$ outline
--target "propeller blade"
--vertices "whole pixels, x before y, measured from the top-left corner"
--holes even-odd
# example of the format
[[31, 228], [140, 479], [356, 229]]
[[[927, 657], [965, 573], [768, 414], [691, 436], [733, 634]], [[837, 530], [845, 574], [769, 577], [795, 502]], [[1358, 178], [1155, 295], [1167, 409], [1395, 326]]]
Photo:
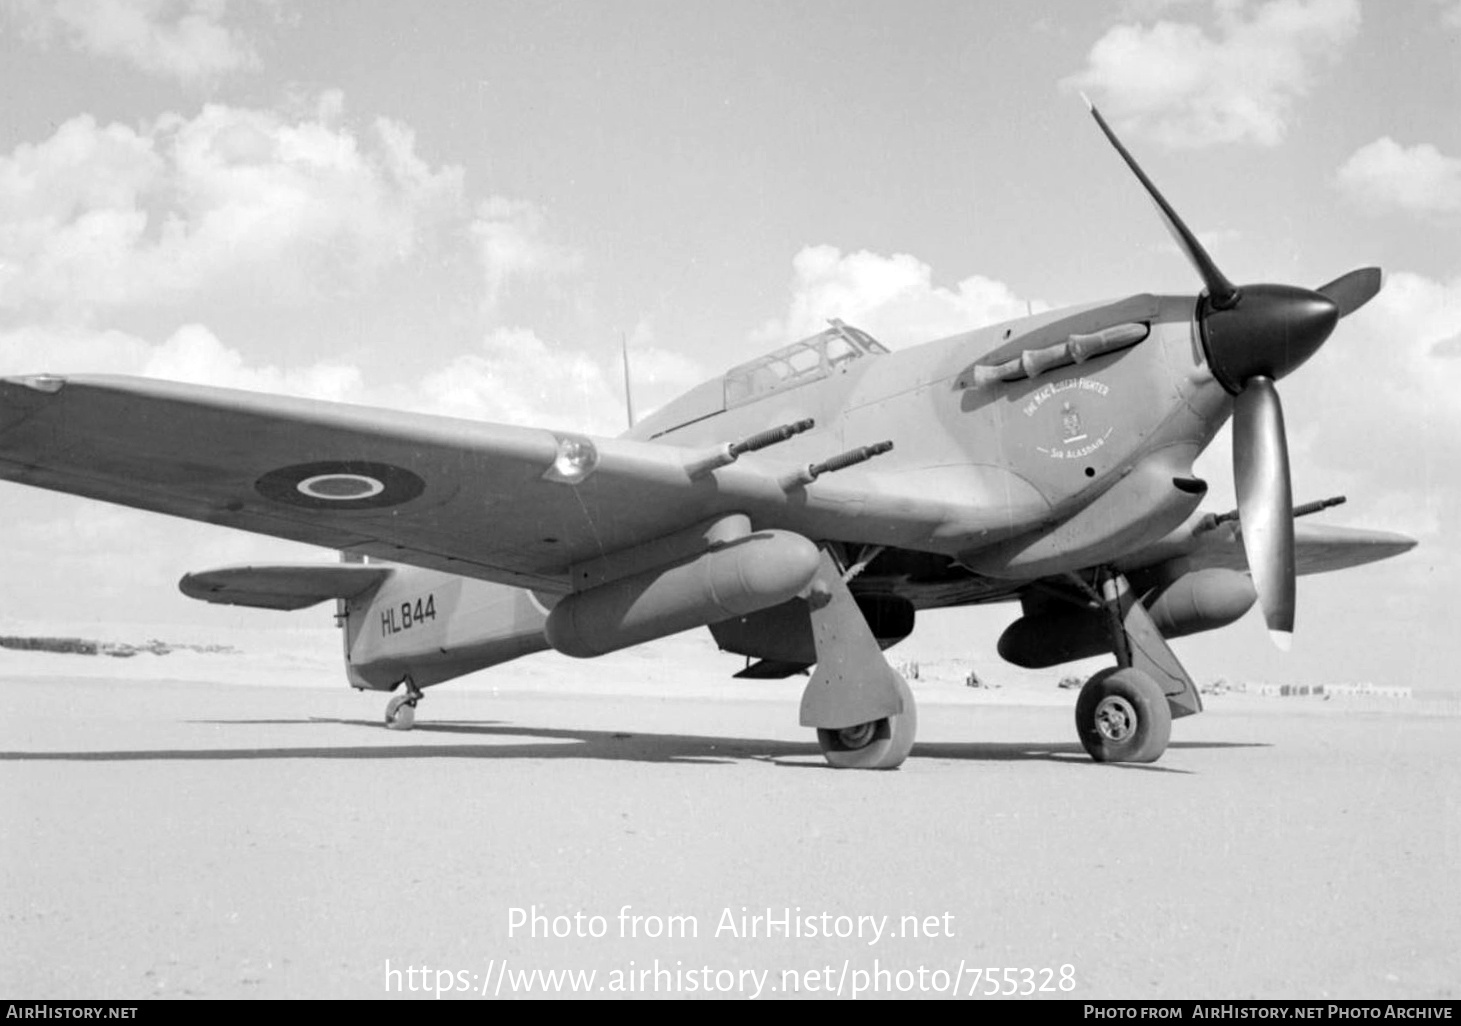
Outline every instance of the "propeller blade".
[[1287, 650], [1294, 625], [1296, 582], [1293, 512], [1285, 428], [1279, 396], [1271, 379], [1260, 376], [1249, 379], [1235, 400], [1233, 449], [1234, 471], [1242, 538], [1249, 569], [1271, 637], [1281, 649]]
[[[1206, 285], [1206, 295], [1199, 301], [1195, 317], [1206, 363], [1215, 380], [1235, 398], [1233, 456], [1239, 519], [1249, 569], [1270, 634], [1280, 648], [1288, 650], [1295, 619], [1296, 579], [1294, 516], [1286, 436], [1281, 403], [1273, 382], [1298, 368], [1326, 342], [1340, 319], [1371, 301], [1381, 288], [1382, 272], [1377, 268], [1359, 268], [1315, 290], [1280, 284], [1249, 284], [1240, 289], [1227, 278], [1115, 134], [1090, 99], [1082, 95], [1098, 127], [1138, 179], [1158, 209], [1168, 229]], [[1199, 482], [1175, 479], [1176, 487], [1195, 487]]]
[[1347, 316], [1363, 306], [1378, 293], [1383, 283], [1383, 273], [1379, 267], [1367, 267], [1350, 272], [1315, 290], [1333, 301], [1338, 308], [1340, 317]]
[[1239, 290], [1224, 276], [1210, 256], [1117, 137], [1090, 99], [1081, 94], [1101, 130], [1139, 180], [1161, 213], [1167, 228], [1203, 280], [1212, 306], [1221, 311], [1234, 306], [1239, 299]]

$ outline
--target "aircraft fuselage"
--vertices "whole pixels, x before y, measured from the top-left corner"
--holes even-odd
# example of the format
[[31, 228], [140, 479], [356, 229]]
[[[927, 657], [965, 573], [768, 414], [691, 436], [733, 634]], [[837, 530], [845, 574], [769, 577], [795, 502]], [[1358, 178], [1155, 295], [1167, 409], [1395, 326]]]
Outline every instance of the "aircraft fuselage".
[[[993, 577], [1025, 578], [1098, 563], [1161, 536], [1183, 521], [1202, 496], [1173, 488], [1172, 477], [1191, 477], [1191, 464], [1231, 412], [1231, 399], [1208, 370], [1194, 315], [1196, 299], [1184, 296], [1138, 296], [1115, 302], [1053, 311], [833, 367], [822, 377], [738, 404], [723, 402], [720, 378], [701, 386], [634, 427], [628, 437], [694, 447], [740, 438], [776, 425], [812, 418], [817, 428], [741, 462], [747, 470], [811, 463], [857, 446], [892, 440], [893, 450], [865, 464], [819, 479], [802, 494], [774, 495], [746, 510], [759, 525], [852, 543], [886, 545], [956, 558]], [[1150, 324], [1148, 337], [1124, 349], [1015, 380], [972, 383], [975, 364], [990, 365], [1116, 324]], [[835, 525], [822, 523], [824, 510], [835, 513]], [[1098, 496], [1115, 491], [1104, 506]], [[1059, 545], [1039, 541], [1054, 534]]]

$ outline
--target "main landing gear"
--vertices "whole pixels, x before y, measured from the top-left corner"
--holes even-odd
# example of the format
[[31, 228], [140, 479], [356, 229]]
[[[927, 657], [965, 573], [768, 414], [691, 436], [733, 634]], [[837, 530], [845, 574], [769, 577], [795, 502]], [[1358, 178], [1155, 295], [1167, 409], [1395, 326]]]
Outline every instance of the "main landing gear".
[[829, 764], [837, 768], [870, 769], [892, 769], [900, 765], [911, 752], [917, 729], [917, 711], [912, 691], [900, 675], [896, 680], [896, 690], [903, 703], [903, 713], [838, 729], [817, 728], [818, 743]]
[[1172, 719], [1201, 712], [1202, 704], [1196, 688], [1122, 574], [1103, 568], [1098, 574], [1099, 593], [1082, 580], [1078, 582], [1105, 610], [1118, 666], [1099, 671], [1084, 684], [1075, 707], [1076, 728], [1083, 747], [1096, 762], [1151, 763], [1160, 758], [1169, 743]]
[[821, 565], [812, 582], [808, 599], [817, 658], [816, 669], [802, 696], [800, 724], [815, 728], [820, 748], [829, 764], [837, 768], [893, 769], [901, 765], [912, 749], [917, 729], [917, 713], [913, 693], [901, 676], [891, 668], [829, 551], [821, 551]]
[[405, 731], [413, 728], [417, 704], [424, 695], [407, 676], [403, 682], [405, 689], [401, 694], [393, 696], [389, 701], [385, 710], [384, 723], [388, 729]]
[[1164, 695], [1152, 679], [1138, 669], [1116, 667], [1102, 670], [1091, 678], [1082, 689], [1076, 705], [1076, 722], [1082, 745], [1096, 762], [1154, 762], [1162, 755], [1169, 741], [1172, 718]]

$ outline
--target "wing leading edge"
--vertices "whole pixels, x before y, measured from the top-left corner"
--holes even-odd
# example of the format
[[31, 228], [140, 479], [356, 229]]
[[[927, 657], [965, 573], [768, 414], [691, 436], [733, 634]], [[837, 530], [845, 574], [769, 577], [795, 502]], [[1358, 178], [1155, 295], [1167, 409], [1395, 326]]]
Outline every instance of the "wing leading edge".
[[[902, 467], [897, 458], [866, 462], [892, 448], [890, 441], [844, 449], [840, 428], [819, 429], [762, 456], [766, 437], [789, 438], [812, 424], [764, 425], [743, 417], [744, 439], [704, 449], [624, 438], [612, 439], [146, 379], [102, 376], [0, 378], [0, 479], [551, 594], [571, 591], [576, 570], [729, 514], [747, 514], [760, 527], [790, 530], [808, 537], [952, 552], [1020, 532], [1025, 516], [1045, 510], [1044, 499], [1000, 467]], [[1014, 491], [1024, 505], [1017, 511], [1008, 504]]]
[[691, 480], [686, 473], [687, 453], [678, 447], [476, 422], [144, 379], [83, 376], [0, 379], [0, 478], [139, 508], [519, 586], [563, 591], [571, 564], [669, 534], [718, 511], [721, 496], [715, 480]]

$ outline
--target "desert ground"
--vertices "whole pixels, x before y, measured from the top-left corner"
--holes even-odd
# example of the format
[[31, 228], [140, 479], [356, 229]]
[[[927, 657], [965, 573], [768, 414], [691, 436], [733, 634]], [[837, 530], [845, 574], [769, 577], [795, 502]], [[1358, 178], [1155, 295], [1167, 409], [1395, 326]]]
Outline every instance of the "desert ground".
[[[1155, 766], [1096, 766], [1083, 755], [1071, 726], [1074, 694], [1033, 675], [994, 691], [920, 679], [920, 743], [899, 772], [831, 771], [796, 718], [799, 684], [732, 682], [718, 671], [682, 671], [700, 652], [688, 643], [588, 664], [544, 656], [430, 691], [410, 734], [380, 727], [384, 696], [344, 688], [332, 649], [310, 658], [187, 654], [125, 659], [0, 652], [0, 793], [0, 990], [13, 997], [405, 997], [587, 994], [860, 997], [1023, 990], [1069, 998], [1458, 998], [1461, 984], [1461, 714], [1442, 705], [1210, 696], [1206, 714], [1177, 722], [1169, 751]], [[593, 973], [550, 979], [532, 970]]]

